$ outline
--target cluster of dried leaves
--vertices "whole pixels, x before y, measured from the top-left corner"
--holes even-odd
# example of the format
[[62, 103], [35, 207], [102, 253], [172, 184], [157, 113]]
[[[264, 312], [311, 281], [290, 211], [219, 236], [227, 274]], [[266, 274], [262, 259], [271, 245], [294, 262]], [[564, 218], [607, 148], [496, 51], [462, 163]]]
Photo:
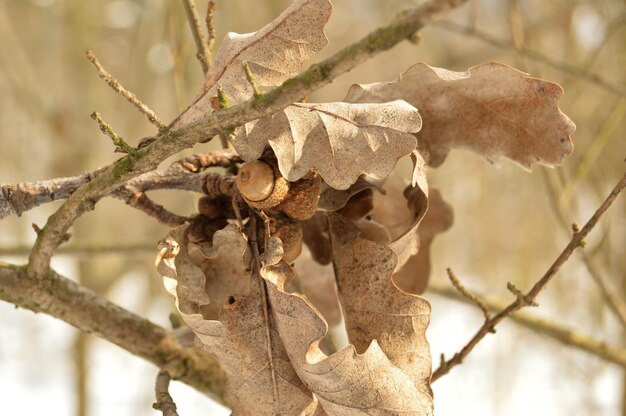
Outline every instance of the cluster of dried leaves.
[[[315, 172], [324, 182], [316, 214], [301, 223], [306, 246], [293, 265], [281, 260], [282, 244], [262, 223], [263, 218], [281, 213], [249, 211], [247, 223], [221, 218], [203, 229], [207, 240], [201, 245], [189, 240], [188, 226], [174, 230], [160, 245], [157, 266], [186, 324], [195, 332], [200, 349], [216, 358], [229, 377], [225, 400], [237, 415], [288, 415], [432, 414], [431, 359], [425, 333], [430, 317], [430, 304], [417, 294], [424, 292], [429, 274], [429, 246], [435, 235], [452, 226], [452, 210], [437, 190], [427, 189], [426, 167], [440, 165], [452, 148], [467, 148], [496, 163], [503, 156], [528, 169], [534, 162], [557, 166], [573, 149], [570, 135], [576, 127], [557, 107], [563, 91], [558, 85], [531, 77], [505, 65], [490, 62], [460, 73], [417, 63], [391, 82], [352, 86], [343, 103], [295, 103], [279, 112], [224, 133], [245, 162], [272, 155], [282, 176], [293, 183]], [[226, 36], [198, 98], [173, 125], [181, 127], [212, 111], [211, 103], [220, 88], [229, 100], [239, 102], [259, 95], [259, 88], [279, 85], [301, 69], [303, 62], [327, 45], [323, 30], [333, 8], [329, 0], [296, 0], [277, 19], [256, 33]], [[408, 187], [392, 172], [399, 158], [410, 155], [415, 165], [411, 183]], [[329, 326], [344, 323], [350, 345], [337, 351], [326, 337]], [[253, 72], [253, 80], [245, 73], [244, 64]]]

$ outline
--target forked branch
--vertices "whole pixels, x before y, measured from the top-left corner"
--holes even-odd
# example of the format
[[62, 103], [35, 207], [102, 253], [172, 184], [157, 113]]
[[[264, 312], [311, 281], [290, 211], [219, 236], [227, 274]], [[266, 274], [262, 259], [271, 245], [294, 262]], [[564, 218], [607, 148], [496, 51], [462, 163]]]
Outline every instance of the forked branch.
[[432, 382], [446, 374], [455, 366], [461, 363], [487, 334], [494, 330], [497, 324], [525, 306], [529, 306], [535, 300], [538, 295], [556, 274], [576, 249], [583, 246], [584, 240], [610, 206], [617, 198], [626, 186], [626, 172], [606, 199], [583, 227], [580, 231], [575, 232], [570, 241], [565, 248], [546, 272], [527, 293], [517, 297], [515, 301], [510, 304], [504, 309], [483, 324], [467, 344], [449, 360], [443, 360], [439, 368], [433, 373]]
[[73, 223], [84, 213], [94, 208], [98, 200], [131, 179], [141, 174], [155, 169], [162, 160], [199, 142], [208, 140], [226, 129], [231, 129], [265, 115], [273, 114], [314, 91], [328, 84], [337, 77], [381, 52], [391, 48], [450, 10], [466, 2], [468, 0], [432, 0], [398, 16], [392, 23], [374, 31], [359, 41], [345, 48], [326, 60], [312, 66], [299, 75], [285, 82], [279, 87], [265, 94], [262, 102], [253, 98], [237, 106], [211, 114], [197, 121], [178, 129], [160, 132], [157, 139], [144, 148], [138, 150], [138, 155], [134, 158], [127, 156], [104, 169], [88, 186], [82, 186], [70, 196], [64, 204], [51, 216], [34, 244], [27, 269], [29, 275], [42, 278], [48, 271], [52, 255]]
[[0, 299], [34, 312], [41, 312], [62, 320], [84, 332], [94, 334], [152, 363], [160, 368], [165, 369], [177, 379], [220, 401], [225, 380], [224, 374], [214, 360], [194, 348], [186, 348], [181, 345], [173, 334], [161, 327], [112, 303], [86, 288], [50, 270], [43, 278], [36, 279], [27, 275], [25, 268], [0, 262]]

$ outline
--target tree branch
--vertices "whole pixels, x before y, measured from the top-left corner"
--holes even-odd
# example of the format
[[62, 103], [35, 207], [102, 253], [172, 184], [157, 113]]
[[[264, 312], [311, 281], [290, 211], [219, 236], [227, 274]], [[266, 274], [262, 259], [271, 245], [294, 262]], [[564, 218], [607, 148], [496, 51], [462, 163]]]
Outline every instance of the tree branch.
[[114, 90], [120, 94], [125, 98], [147, 117], [150, 122], [155, 125], [160, 132], [165, 131], [166, 127], [161, 121], [156, 114], [133, 93], [120, 84], [108, 71], [106, 71], [92, 51], [88, 50], [87, 53], [87, 58], [96, 68], [101, 79], [102, 79]]
[[156, 403], [153, 404], [153, 408], [162, 412], [163, 416], [178, 416], [176, 405], [169, 392], [170, 376], [167, 371], [162, 370], [158, 372], [155, 382], [155, 393]]
[[546, 272], [525, 295], [518, 296], [516, 300], [490, 319], [484, 323], [466, 345], [449, 360], [443, 360], [439, 368], [433, 373], [432, 380], [433, 381], [446, 374], [455, 366], [461, 363], [486, 335], [494, 329], [497, 324], [515, 312], [533, 302], [537, 296], [550, 281], [577, 248], [582, 246], [584, 239], [595, 226], [598, 221], [626, 186], [626, 172], [609, 195], [580, 231], [575, 232], [569, 243]]
[[28, 275], [42, 278], [48, 271], [51, 257], [69, 228], [82, 214], [94, 208], [98, 200], [132, 178], [156, 168], [161, 161], [174, 154], [199, 142], [213, 137], [226, 129], [233, 128], [281, 109], [329, 83], [335, 78], [381, 52], [389, 49], [449, 10], [466, 2], [468, 0], [432, 0], [402, 14], [389, 25], [376, 30], [354, 44], [345, 48], [326, 60], [312, 66], [304, 72], [264, 95], [265, 99], [261, 102], [253, 98], [239, 105], [214, 113], [181, 128], [161, 132], [156, 140], [138, 151], [137, 157], [126, 156], [104, 169], [100, 175], [74, 192], [57, 211], [51, 216], [34, 244], [27, 268]]
[[202, 29], [194, 0], [182, 0], [189, 26], [197, 48], [197, 57], [200, 62], [204, 75], [208, 70], [210, 65], [209, 64], [210, 51], [202, 33]]
[[558, 61], [548, 56], [524, 46], [520, 48], [512, 42], [497, 38], [473, 27], [468, 27], [449, 21], [440, 21], [435, 25], [446, 30], [464, 35], [470, 35], [488, 44], [502, 49], [513, 50], [535, 61], [537, 61], [568, 74], [579, 78], [596, 85], [610, 92], [626, 96], [626, 86], [608, 81], [596, 74], [589, 74], [586, 70], [578, 68], [567, 63]]
[[172, 334], [161, 327], [112, 303], [86, 288], [50, 270], [43, 278], [35, 279], [26, 273], [25, 268], [0, 262], [0, 299], [33, 311], [45, 313], [66, 322], [82, 331], [99, 336], [129, 352], [146, 360], [163, 369], [167, 370], [177, 379], [221, 402], [225, 379], [225, 375], [214, 360], [195, 349], [183, 347]]
[[[535, 315], [522, 311], [518, 311], [510, 315], [510, 319], [534, 332], [547, 336], [564, 344], [597, 356], [601, 358], [626, 368], [626, 349], [616, 347], [608, 344], [595, 338], [570, 329], [549, 320], [534, 316]], [[473, 305], [476, 305], [472, 300], [465, 297], [452, 288], [434, 282], [430, 282], [427, 291], [431, 293]], [[483, 296], [480, 296], [481, 301], [490, 310], [497, 313], [503, 310], [507, 307], [508, 303], [502, 300]]]
[[[121, 187], [113, 191], [110, 195], [126, 200], [131, 192], [143, 192], [159, 189], [175, 189], [202, 192], [202, 185], [206, 176], [196, 174], [209, 167], [229, 167], [242, 161], [234, 150], [217, 150], [187, 157], [173, 163], [164, 172], [154, 171], [141, 175], [131, 180]], [[107, 168], [101, 168], [94, 171], [72, 177], [60, 178], [35, 182], [24, 182], [17, 184], [6, 184], [0, 185], [0, 219], [10, 215], [17, 215], [43, 204], [67, 198], [81, 186], [90, 182]]]

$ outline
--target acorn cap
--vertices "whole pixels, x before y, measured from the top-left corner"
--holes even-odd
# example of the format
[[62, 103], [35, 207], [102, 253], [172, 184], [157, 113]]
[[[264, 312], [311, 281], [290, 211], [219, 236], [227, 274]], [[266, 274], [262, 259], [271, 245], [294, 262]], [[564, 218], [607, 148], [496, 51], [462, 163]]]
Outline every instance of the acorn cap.
[[277, 168], [264, 161], [258, 160], [257, 161], [246, 163], [239, 170], [236, 180], [236, 184], [243, 198], [247, 204], [254, 208], [262, 210], [273, 208], [283, 201], [289, 191], [289, 183], [285, 178], [281, 176]]

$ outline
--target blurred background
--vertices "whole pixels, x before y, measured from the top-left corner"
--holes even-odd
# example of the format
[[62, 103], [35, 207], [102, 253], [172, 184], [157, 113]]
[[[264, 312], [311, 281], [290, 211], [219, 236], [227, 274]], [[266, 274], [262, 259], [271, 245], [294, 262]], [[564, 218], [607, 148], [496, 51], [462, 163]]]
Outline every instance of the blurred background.
[[[507, 280], [525, 290], [543, 274], [571, 237], [570, 223], [585, 223], [624, 172], [626, 151], [626, 3], [622, 0], [474, 0], [448, 17], [448, 23], [426, 27], [417, 45], [406, 42], [360, 66], [308, 98], [312, 102], [342, 100], [351, 83], [391, 80], [416, 61], [459, 71], [489, 60], [506, 63], [535, 76], [560, 83], [566, 91], [560, 107], [577, 125], [574, 154], [557, 170], [537, 166], [529, 174], [506, 160], [498, 169], [471, 153], [453, 151], [442, 167], [429, 171], [431, 183], [455, 209], [455, 226], [433, 242], [432, 281], [449, 286], [444, 270], [450, 266], [468, 288], [511, 301]], [[105, 67], [167, 122], [174, 118], [194, 97], [203, 79], [181, 2], [172, 0], [1, 0], [0, 7], [0, 183], [12, 183], [74, 175], [111, 163], [119, 157], [88, 115], [95, 110], [132, 144], [155, 131], [140, 113], [102, 82], [84, 54], [91, 48]], [[63, 322], [0, 302], [0, 395], [3, 415], [157, 415], [152, 409], [155, 368], [108, 343], [81, 333]], [[626, 415], [624, 369], [508, 322], [485, 339], [464, 363], [434, 384], [436, 415], [451, 415], [608, 415]], [[52, 267], [125, 307], [166, 327], [173, 307], [154, 268], [154, 247], [168, 228], [117, 200], [107, 198], [75, 224], [72, 240], [54, 259]], [[624, 328], [610, 311], [594, 279], [602, 279], [620, 300], [626, 299], [626, 198], [621, 197], [588, 239], [584, 259], [578, 251], [539, 298], [540, 307], [530, 312], [615, 345], [624, 345]], [[326, 29], [330, 44], [315, 60], [326, 58], [420, 1], [414, 0], [335, 0], [335, 10]], [[428, 335], [435, 367], [442, 352], [451, 357], [482, 323], [481, 311], [427, 291], [434, 308]], [[274, 18], [290, 3], [286, 0], [216, 0], [217, 45], [227, 31], [253, 32]], [[35, 237], [31, 224], [42, 225], [60, 203], [52, 203], [0, 222], [0, 261], [23, 264]], [[228, 415], [228, 411], [184, 385], [174, 382], [171, 391], [182, 415]], [[155, 199], [181, 215], [192, 214], [198, 196], [175, 191], [153, 193]], [[401, 160], [398, 170], [408, 177], [410, 163]], [[207, 1], [196, 1], [203, 20]], [[220, 144], [211, 143], [193, 148], [195, 153]]]

